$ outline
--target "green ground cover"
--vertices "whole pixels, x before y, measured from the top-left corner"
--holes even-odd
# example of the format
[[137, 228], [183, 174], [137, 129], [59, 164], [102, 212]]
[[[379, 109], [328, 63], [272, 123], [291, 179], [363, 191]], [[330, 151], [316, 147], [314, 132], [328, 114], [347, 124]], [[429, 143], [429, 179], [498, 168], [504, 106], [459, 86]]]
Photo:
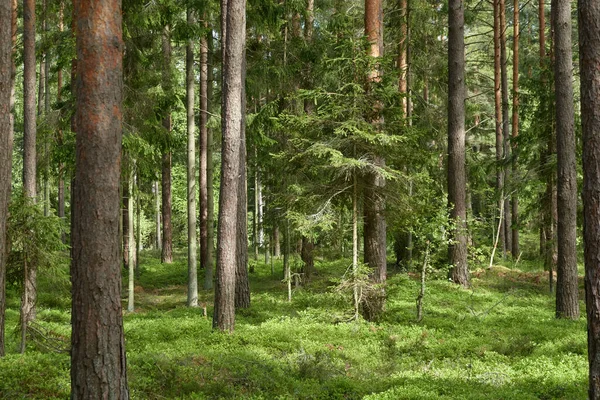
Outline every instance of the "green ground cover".
[[[136, 312], [124, 315], [129, 381], [132, 399], [202, 399], [225, 398], [282, 399], [586, 399], [587, 384], [585, 318], [575, 322], [554, 319], [554, 298], [547, 293], [546, 273], [498, 267], [474, 271], [472, 289], [465, 290], [443, 280], [428, 280], [423, 322], [416, 323], [415, 299], [418, 292], [418, 278], [412, 274], [390, 273], [387, 310], [381, 322], [346, 322], [352, 308], [349, 295], [335, 290], [336, 281], [348, 267], [349, 261], [316, 262], [318, 273], [310, 284], [294, 291], [292, 303], [287, 303], [280, 262], [275, 264], [276, 276], [272, 276], [270, 266], [259, 263], [251, 277], [252, 307], [238, 313], [235, 334], [214, 333], [211, 328], [212, 296], [202, 291], [200, 301], [207, 306], [208, 318], [204, 318], [202, 309], [185, 308], [186, 261], [181, 257], [173, 265], [161, 265], [149, 252], [142, 260], [140, 275], [136, 285]], [[39, 334], [24, 356], [16, 354], [17, 341], [18, 303], [15, 293], [9, 293], [8, 326], [8, 355], [0, 361], [0, 399], [65, 399], [69, 397], [69, 355], [65, 352], [70, 326], [69, 288], [58, 276], [41, 279], [38, 320]]]

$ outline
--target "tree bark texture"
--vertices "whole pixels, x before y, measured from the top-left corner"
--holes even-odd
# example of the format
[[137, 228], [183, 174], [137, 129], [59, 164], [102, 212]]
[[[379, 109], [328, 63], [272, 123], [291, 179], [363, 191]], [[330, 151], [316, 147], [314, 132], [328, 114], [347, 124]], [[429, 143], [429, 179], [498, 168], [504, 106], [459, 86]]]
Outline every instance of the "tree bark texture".
[[[169, 140], [172, 129], [172, 119], [170, 110], [166, 110], [166, 114], [163, 118], [163, 126], [165, 129], [165, 134], [167, 139], [163, 150], [162, 159], [162, 225], [163, 223], [161, 262], [166, 263], [172, 263], [173, 259], [171, 214], [172, 210], [171, 178], [172, 156]], [[171, 51], [170, 30], [168, 25], [163, 29], [162, 41], [163, 63], [163, 90], [168, 93], [171, 89]]]
[[557, 160], [558, 171], [557, 180], [557, 196], [558, 216], [557, 227], [558, 257], [557, 261], [556, 316], [560, 318], [566, 318], [575, 319], [579, 318], [578, 284], [576, 238], [577, 234], [577, 182], [576, 159], [576, 144], [574, 128], [573, 80], [572, 69], [571, 11], [571, 4], [569, 0], [557, 0], [555, 12], [555, 39], [554, 44], [555, 54], [554, 71], [556, 114]]
[[314, 256], [313, 252], [314, 248], [314, 244], [312, 240], [306, 236], [302, 236], [302, 241], [301, 258], [304, 264], [302, 270], [304, 274], [304, 281], [309, 282], [315, 267], [314, 266]]
[[248, 234], [247, 211], [248, 196], [247, 193], [247, 165], [246, 161], [247, 157], [245, 126], [245, 110], [246, 106], [245, 93], [245, 45], [242, 57], [241, 80], [241, 108], [242, 112], [240, 133], [239, 170], [238, 201], [237, 220], [237, 256], [236, 279], [236, 292], [235, 305], [236, 309], [250, 307], [250, 297], [251, 297], [249, 284], [248, 261], [249, 257], [248, 250]]
[[600, 62], [600, 3], [594, 0], [578, 0], [579, 48], [581, 108], [581, 114], [583, 133], [583, 160], [584, 182], [583, 187], [584, 221], [585, 294], [586, 298], [589, 375], [589, 399], [595, 400], [600, 399], [600, 70], [598, 66]]
[[[196, 151], [195, 146], [196, 142], [195, 131], [195, 92], [194, 47], [192, 39], [188, 39], [186, 47], [186, 100], [187, 122], [187, 199], [188, 225], [188, 280], [187, 303], [188, 307], [194, 307], [198, 306], [198, 289], [197, 266], [197, 240], [196, 225], [197, 221], [196, 208]], [[188, 6], [187, 15], [187, 23], [191, 26], [195, 23], [195, 19], [190, 8]]]
[[213, 327], [222, 331], [233, 331], [235, 323], [235, 304], [237, 253], [237, 242], [239, 190], [241, 133], [243, 114], [243, 102], [242, 98], [243, 88], [242, 76], [245, 41], [245, 0], [223, 0], [221, 4], [222, 8], [222, 37], [225, 38], [223, 63], [222, 150], [220, 201], [217, 240], [217, 280], [215, 294], [215, 308], [213, 318]]
[[[35, 23], [35, 0], [24, 0], [23, 5], [23, 69], [23, 103], [24, 107], [23, 156], [23, 183], [24, 195], [36, 202], [36, 165], [37, 161], [36, 150], [36, 90]], [[37, 269], [35, 263], [27, 263], [24, 267], [24, 274], [25, 278], [21, 309], [21, 317], [25, 325], [36, 317], [35, 307], [37, 295]]]
[[7, 229], [8, 205], [10, 200], [12, 173], [12, 158], [14, 131], [13, 105], [14, 101], [14, 83], [13, 44], [16, 33], [16, 17], [13, 26], [13, 19], [16, 15], [16, 3], [11, 0], [0, 1], [0, 21], [11, 21], [11, 23], [0, 23], [0, 357], [5, 356], [5, 338], [6, 282], [6, 266], [8, 253], [7, 242]]
[[122, 111], [122, 56], [123, 52], [121, 2], [117, 0], [98, 2], [86, 0], [78, 0], [73, 3], [76, 18], [77, 80], [77, 103], [75, 119], [77, 128], [76, 173], [74, 189], [71, 278], [72, 284], [71, 399], [129, 399], [127, 380], [121, 299], [120, 245], [118, 240], [120, 199], [119, 187], [121, 159]]
[[462, 0], [449, 0], [449, 10], [448, 65], [449, 77], [448, 100], [448, 197], [450, 212], [450, 219], [455, 225], [452, 235], [452, 242], [449, 247], [449, 261], [452, 266], [451, 279], [456, 283], [466, 287], [469, 283], [469, 271], [467, 261], [466, 193], [465, 146], [465, 65], [464, 42], [464, 8]]

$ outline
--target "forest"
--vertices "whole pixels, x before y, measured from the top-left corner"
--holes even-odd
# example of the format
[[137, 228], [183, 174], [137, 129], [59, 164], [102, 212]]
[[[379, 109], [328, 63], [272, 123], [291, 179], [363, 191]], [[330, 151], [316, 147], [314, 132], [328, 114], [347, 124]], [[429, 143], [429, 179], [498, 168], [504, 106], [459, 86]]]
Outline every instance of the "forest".
[[413, 0], [0, 0], [0, 398], [7, 399], [600, 399], [600, 5], [597, 1]]

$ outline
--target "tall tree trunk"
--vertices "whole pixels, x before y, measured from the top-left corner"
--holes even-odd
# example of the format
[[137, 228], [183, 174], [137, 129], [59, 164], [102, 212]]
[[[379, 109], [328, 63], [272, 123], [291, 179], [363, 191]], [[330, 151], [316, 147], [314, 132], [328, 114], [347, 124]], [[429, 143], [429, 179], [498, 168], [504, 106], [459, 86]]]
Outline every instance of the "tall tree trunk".
[[162, 250], [161, 225], [161, 201], [159, 185], [158, 180], [153, 183], [153, 192], [155, 200], [155, 246], [157, 250]]
[[[188, 281], [187, 304], [190, 307], [198, 307], [198, 301], [197, 256], [197, 242], [196, 225], [197, 221], [196, 208], [196, 154], [195, 145], [196, 141], [195, 132], [195, 114], [194, 110], [195, 98], [195, 93], [194, 48], [192, 39], [188, 39], [186, 47], [186, 100], [187, 122], [187, 199], [188, 225]], [[187, 14], [187, 22], [189, 26], [193, 26], [196, 22], [191, 9], [188, 5]]]
[[[23, 76], [24, 131], [23, 156], [23, 183], [24, 195], [34, 202], [36, 201], [36, 165], [37, 161], [36, 150], [36, 95], [35, 90], [36, 82], [35, 31], [35, 0], [23, 0], [23, 61], [24, 65]], [[35, 319], [36, 312], [35, 307], [37, 295], [37, 269], [34, 262], [26, 262], [24, 266], [24, 288], [21, 303], [21, 315], [22, 327], [26, 327], [29, 321]], [[25, 332], [22, 333], [21, 353], [25, 348]]]
[[[241, 96], [242, 106], [242, 117], [240, 133], [240, 156], [239, 169], [240, 169], [238, 190], [237, 231], [237, 258], [235, 298], [235, 308], [246, 308], [250, 307], [250, 295], [248, 265], [248, 253], [247, 200], [247, 181], [246, 150], [245, 127], [245, 91], [244, 87], [245, 75], [245, 61], [242, 70], [242, 92]], [[243, 58], [245, 60], [245, 51]]]
[[[207, 175], [208, 153], [208, 94], [207, 96], [209, 82], [208, 81], [208, 50], [207, 35], [203, 35], [200, 40], [200, 113], [199, 128], [200, 132], [199, 141], [200, 156], [199, 171], [200, 222], [200, 268], [206, 270], [208, 262], [208, 184]], [[206, 13], [205, 12], [203, 24], [207, 28]], [[208, 34], [212, 35], [212, 31]]]
[[[240, 132], [239, 175], [240, 182], [238, 186], [237, 235], [237, 257], [236, 280], [236, 289], [235, 308], [246, 308], [250, 307], [250, 292], [248, 270], [248, 241], [247, 206], [248, 202], [247, 189], [247, 156], [245, 115], [246, 105], [245, 79], [246, 75], [246, 52], [244, 44], [242, 57], [241, 80], [241, 109], [242, 111]], [[244, 42], [245, 40], [245, 32], [244, 33]], [[245, 22], [243, 30], [245, 30]]]
[[[502, 45], [501, 38], [501, 11], [500, 6], [501, 0], [494, 0], [493, 6], [494, 20], [494, 93], [495, 105], [496, 165], [496, 184], [497, 210], [504, 210], [504, 169], [501, 162], [504, 158], [504, 141], [502, 116], [502, 98], [501, 49]], [[498, 232], [499, 236], [498, 241], [502, 249], [503, 258], [506, 254], [506, 245], [504, 223], [505, 225], [504, 212], [502, 215], [498, 215], [498, 224], [503, 225]]]
[[589, 399], [600, 399], [600, 287], [598, 283], [600, 279], [600, 83], [600, 71], [598, 67], [600, 63], [600, 30], [598, 24], [600, 20], [600, 3], [593, 0], [578, 0], [579, 49], [581, 108], [581, 113], [583, 136], [583, 170], [584, 176], [583, 193], [585, 280], [585, 290], [587, 317], [588, 356], [589, 368], [589, 388], [588, 393]]
[[504, 182], [503, 186], [505, 191], [504, 196], [504, 230], [505, 248], [507, 253], [512, 253], [512, 245], [511, 241], [512, 237], [510, 197], [508, 191], [510, 189], [510, 171], [506, 166], [505, 162], [509, 156], [510, 148], [508, 144], [510, 136], [509, 123], [508, 77], [507, 72], [506, 27], [506, 17], [505, 0], [499, 0], [500, 32], [500, 61], [501, 83], [502, 111], [502, 134], [503, 138], [502, 142], [503, 152], [503, 174]]
[[[541, 156], [543, 173], [546, 180], [546, 188], [542, 204], [542, 233], [541, 248], [543, 255], [545, 267], [548, 271], [549, 275], [549, 291], [553, 292], [554, 283], [553, 272], [556, 262], [557, 257], [556, 250], [556, 233], [557, 205], [555, 179], [554, 171], [550, 166], [550, 161], [555, 151], [556, 140], [553, 137], [552, 128], [550, 125], [545, 133], [547, 137], [547, 147], [545, 151]], [[539, 0], [538, 7], [539, 39], [539, 48], [540, 64], [543, 70], [545, 67], [547, 57], [545, 31], [546, 26], [545, 17], [545, 0]], [[543, 84], [547, 83], [543, 77]]]
[[574, 120], [572, 59], [571, 20], [571, 2], [567, 0], [556, 0], [554, 28], [555, 32], [555, 39], [554, 43], [555, 53], [554, 69], [557, 151], [557, 192], [558, 211], [557, 232], [558, 253], [557, 266], [556, 299], [556, 316], [560, 318], [579, 319], [579, 313], [577, 259], [576, 239], [577, 235], [577, 182], [576, 159], [576, 145], [574, 127]]
[[[172, 263], [173, 259], [172, 238], [172, 229], [171, 218], [172, 210], [171, 179], [172, 157], [170, 145], [167, 143], [162, 155], [162, 225], [163, 223], [161, 261], [164, 263]], [[163, 89], [168, 93], [171, 89], [171, 48], [170, 29], [168, 25], [164, 27], [162, 38], [163, 64]], [[163, 126], [165, 129], [165, 136], [170, 137], [172, 129], [172, 120], [170, 110], [166, 110], [166, 114], [163, 119]]]
[[277, 258], [281, 258], [281, 248], [280, 231], [279, 226], [276, 222], [273, 228], [273, 256]]
[[121, 156], [122, 114], [122, 24], [120, 2], [116, 0], [98, 3], [85, 0], [77, 0], [73, 6], [77, 21], [76, 44], [78, 61], [76, 119], [77, 132], [76, 175], [74, 186], [71, 277], [72, 283], [71, 395], [72, 399], [129, 399], [129, 392], [127, 382], [125, 348], [122, 317], [121, 292], [120, 244], [118, 238], [120, 200], [119, 196]]
[[[65, 220], [65, 163], [61, 161], [59, 164], [58, 177], [58, 216], [61, 220]], [[60, 66], [57, 72], [57, 103], [62, 103], [63, 69]], [[64, 2], [61, 0], [59, 7], [59, 30], [62, 34], [64, 30]], [[57, 144], [59, 147], [63, 146], [63, 132], [61, 127], [59, 125], [57, 137]], [[62, 231], [61, 236], [62, 242], [66, 244], [66, 232]]]
[[[121, 184], [122, 200], [121, 224], [122, 230], [122, 250], [123, 266], [125, 269], [129, 269], [130, 255], [130, 248], [132, 245], [130, 241], [130, 228], [129, 223], [130, 219], [129, 215], [133, 212], [130, 207], [130, 199], [133, 195], [130, 191], [129, 179], [129, 175], [123, 175]], [[123, 163], [125, 168], [128, 165], [126, 157]], [[121, 172], [125, 174], [126, 170]]]
[[127, 184], [128, 191], [127, 202], [127, 221], [123, 225], [123, 227], [127, 226], [127, 235], [123, 235], [128, 237], [127, 255], [128, 281], [128, 301], [127, 312], [134, 312], [134, 292], [135, 284], [134, 286], [135, 274], [135, 248], [134, 225], [134, 163], [130, 156], [127, 165], [128, 169]]
[[258, 196], [259, 192], [258, 185], [259, 187], [258, 168], [256, 147], [253, 154], [255, 154], [254, 159], [255, 160], [254, 167], [254, 196], [253, 219], [253, 240], [254, 254], [254, 258], [257, 262], [259, 255], [259, 221], [258, 223], [259, 215], [259, 201]]
[[246, 17], [245, 19], [245, 0], [221, 0], [222, 12], [223, 61], [222, 150], [220, 201], [217, 239], [217, 278], [213, 319], [213, 327], [223, 331], [233, 331], [235, 323], [235, 309], [236, 287], [238, 216], [241, 167], [240, 162], [243, 116], [243, 77]]
[[354, 319], [358, 321], [360, 309], [360, 299], [362, 294], [358, 283], [359, 263], [359, 252], [358, 245], [359, 247], [358, 234], [358, 187], [357, 172], [353, 172], [353, 184], [352, 207], [352, 268], [354, 312]]
[[[375, 172], [371, 172], [366, 175], [366, 186], [364, 198], [364, 260], [373, 270], [372, 280], [376, 284], [384, 284], [387, 276], [386, 237], [385, 202], [383, 190], [385, 183], [384, 178]], [[369, 42], [366, 55], [375, 58], [383, 57], [383, 5], [381, 0], [365, 0], [365, 34]], [[365, 299], [365, 303], [368, 307], [363, 307], [366, 319], [377, 319], [384, 309], [385, 305], [385, 290], [382, 286], [369, 299]], [[380, 80], [380, 73], [377, 68], [369, 72], [369, 81], [374, 82]], [[386, 164], [383, 156], [375, 155], [373, 159], [373, 164], [382, 167]], [[376, 125], [381, 125], [383, 121], [381, 115], [376, 115], [371, 122]], [[381, 108], [378, 104], [375, 108]]]
[[[205, 276], [204, 288], [207, 290], [213, 288], [214, 270], [213, 250], [214, 248], [214, 207], [213, 184], [213, 161], [212, 157], [213, 151], [213, 131], [207, 127], [206, 136], [206, 202], [206, 223], [207, 227]], [[207, 37], [207, 58], [206, 64], [208, 69], [207, 74], [206, 100], [205, 113], [207, 119], [211, 109], [212, 99], [213, 71], [211, 66], [213, 57], [213, 40], [211, 31]], [[207, 20], [205, 23], [208, 26]]]
[[15, 71], [13, 59], [14, 44], [16, 37], [16, 1], [9, 0], [0, 3], [0, 21], [11, 21], [11, 23], [0, 24], [0, 357], [5, 356], [5, 320], [6, 298], [6, 266], [8, 253], [7, 242], [7, 228], [8, 206], [10, 198], [12, 175], [12, 159], [14, 128], [13, 108], [14, 104], [14, 83]]
[[469, 271], [467, 261], [466, 193], [465, 146], [465, 74], [464, 19], [464, 8], [462, 0], [450, 0], [449, 7], [448, 67], [449, 75], [448, 102], [448, 199], [450, 211], [450, 219], [456, 225], [451, 235], [452, 242], [449, 246], [449, 261], [452, 266], [451, 279], [465, 288], [469, 283]]
[[[47, 117], [50, 110], [50, 89], [49, 85], [50, 71], [50, 61], [49, 52], [46, 45], [41, 56], [40, 71], [40, 88], [42, 88], [39, 98], [38, 109], [38, 114]], [[44, 170], [42, 187], [43, 189], [43, 205], [44, 215], [47, 216], [50, 214], [50, 142], [48, 135], [44, 135]], [[47, 0], [42, 0], [42, 40], [47, 42], [48, 32]]]
[[[512, 178], [516, 179], [518, 169], [517, 166], [517, 146], [516, 142], [519, 132], [519, 40], [520, 36], [519, 29], [519, 0], [514, 0], [513, 29], [513, 93], [512, 116], [512, 151], [513, 155], [512, 170]], [[519, 219], [518, 196], [516, 188], [511, 196], [512, 214], [512, 254], [514, 258], [518, 259], [520, 254], [519, 239], [519, 227], [518, 229]]]

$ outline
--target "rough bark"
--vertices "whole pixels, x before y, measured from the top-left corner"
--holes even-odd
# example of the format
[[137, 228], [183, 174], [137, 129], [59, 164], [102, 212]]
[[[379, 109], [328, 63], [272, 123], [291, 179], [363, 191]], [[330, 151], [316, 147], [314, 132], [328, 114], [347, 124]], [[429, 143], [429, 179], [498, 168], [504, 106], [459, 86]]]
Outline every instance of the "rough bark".
[[557, 150], [557, 202], [558, 210], [557, 233], [558, 251], [556, 293], [556, 317], [561, 318], [578, 319], [579, 315], [576, 237], [577, 233], [577, 182], [576, 159], [576, 145], [574, 127], [574, 114], [572, 72], [571, 6], [569, 0], [556, 0], [554, 28], [555, 34], [554, 48], [555, 52], [554, 72]]
[[5, 320], [6, 298], [6, 265], [8, 253], [7, 244], [7, 229], [8, 207], [11, 191], [12, 169], [13, 132], [14, 122], [13, 112], [14, 100], [14, 78], [15, 72], [13, 60], [13, 44], [16, 37], [16, 1], [8, 0], [0, 3], [0, 21], [9, 21], [13, 22], [0, 24], [0, 357], [5, 356]]
[[[519, 133], [519, 40], [520, 36], [519, 27], [519, 0], [514, 0], [513, 15], [513, 86], [512, 119], [512, 130], [511, 134], [513, 139], [512, 144], [513, 161], [512, 164], [512, 172], [513, 180], [517, 173], [517, 156], [518, 158], [516, 139]], [[519, 227], [518, 229], [519, 219], [518, 194], [516, 189], [511, 197], [512, 233], [512, 254], [514, 258], [518, 259], [520, 253], [519, 240]]]
[[120, 199], [119, 193], [122, 123], [122, 36], [121, 5], [119, 0], [99, 2], [78, 0], [73, 3], [77, 22], [77, 103], [75, 116], [77, 129], [76, 172], [74, 189], [71, 278], [72, 284], [71, 399], [129, 399], [121, 302], [120, 244], [118, 240]]
[[593, 0], [578, 0], [579, 48], [579, 62], [581, 74], [580, 83], [581, 103], [581, 115], [583, 134], [583, 162], [584, 182], [583, 186], [584, 224], [585, 291], [586, 301], [589, 374], [589, 399], [600, 399], [600, 70], [598, 66], [600, 62], [600, 3]]
[[[243, 60], [242, 73], [242, 84], [241, 103], [242, 115], [240, 133], [239, 175], [238, 194], [237, 225], [237, 257], [235, 299], [235, 308], [246, 308], [250, 307], [250, 294], [248, 264], [248, 250], [247, 201], [248, 203], [247, 188], [246, 141], [245, 134], [245, 87], [244, 83], [245, 79], [245, 63]], [[245, 60], [245, 50], [242, 59]]]
[[[168, 144], [169, 140], [166, 140], [165, 147], [163, 150], [162, 159], [162, 223], [163, 224], [161, 261], [164, 263], [172, 263], [173, 259], [171, 214], [172, 214], [171, 176], [172, 160], [171, 151]], [[163, 63], [163, 89], [168, 93], [171, 89], [171, 51], [170, 30], [168, 25], [163, 29], [162, 41]], [[165, 110], [166, 114], [163, 118], [163, 125], [167, 138], [170, 137], [172, 129], [172, 122], [170, 110]]]
[[467, 261], [466, 193], [465, 146], [465, 68], [464, 39], [464, 8], [462, 0], [450, 0], [449, 7], [448, 67], [449, 75], [448, 102], [448, 197], [450, 212], [450, 218], [456, 227], [451, 234], [452, 242], [449, 247], [449, 261], [452, 266], [451, 279], [456, 283], [466, 287], [469, 283], [469, 271]]
[[220, 201], [217, 238], [217, 278], [215, 294], [215, 306], [213, 318], [213, 327], [222, 331], [233, 331], [235, 323], [235, 293], [236, 289], [237, 243], [240, 162], [241, 132], [243, 115], [242, 86], [243, 59], [245, 43], [245, 0], [222, 0], [222, 37], [226, 39], [223, 45], [224, 54], [223, 60], [222, 151]]
[[[36, 202], [36, 165], [37, 161], [36, 150], [36, 87], [35, 27], [35, 0], [24, 0], [23, 5], [23, 69], [23, 103], [24, 107], [23, 156], [23, 187], [25, 196]], [[37, 269], [35, 263], [25, 263], [24, 268], [24, 288], [21, 303], [21, 320], [24, 328], [30, 320], [35, 319], [36, 312], [35, 307], [37, 295]], [[21, 344], [21, 351], [24, 351], [24, 340]]]
[[[198, 289], [197, 266], [197, 240], [196, 225], [197, 221], [196, 208], [196, 153], [195, 146], [196, 142], [195, 131], [195, 111], [194, 113], [195, 95], [194, 46], [192, 39], [188, 39], [186, 47], [186, 100], [187, 122], [187, 201], [188, 223], [188, 282], [187, 305], [191, 307], [198, 307]], [[195, 24], [195, 19], [190, 8], [188, 6], [187, 15], [187, 22], [190, 26]]]

